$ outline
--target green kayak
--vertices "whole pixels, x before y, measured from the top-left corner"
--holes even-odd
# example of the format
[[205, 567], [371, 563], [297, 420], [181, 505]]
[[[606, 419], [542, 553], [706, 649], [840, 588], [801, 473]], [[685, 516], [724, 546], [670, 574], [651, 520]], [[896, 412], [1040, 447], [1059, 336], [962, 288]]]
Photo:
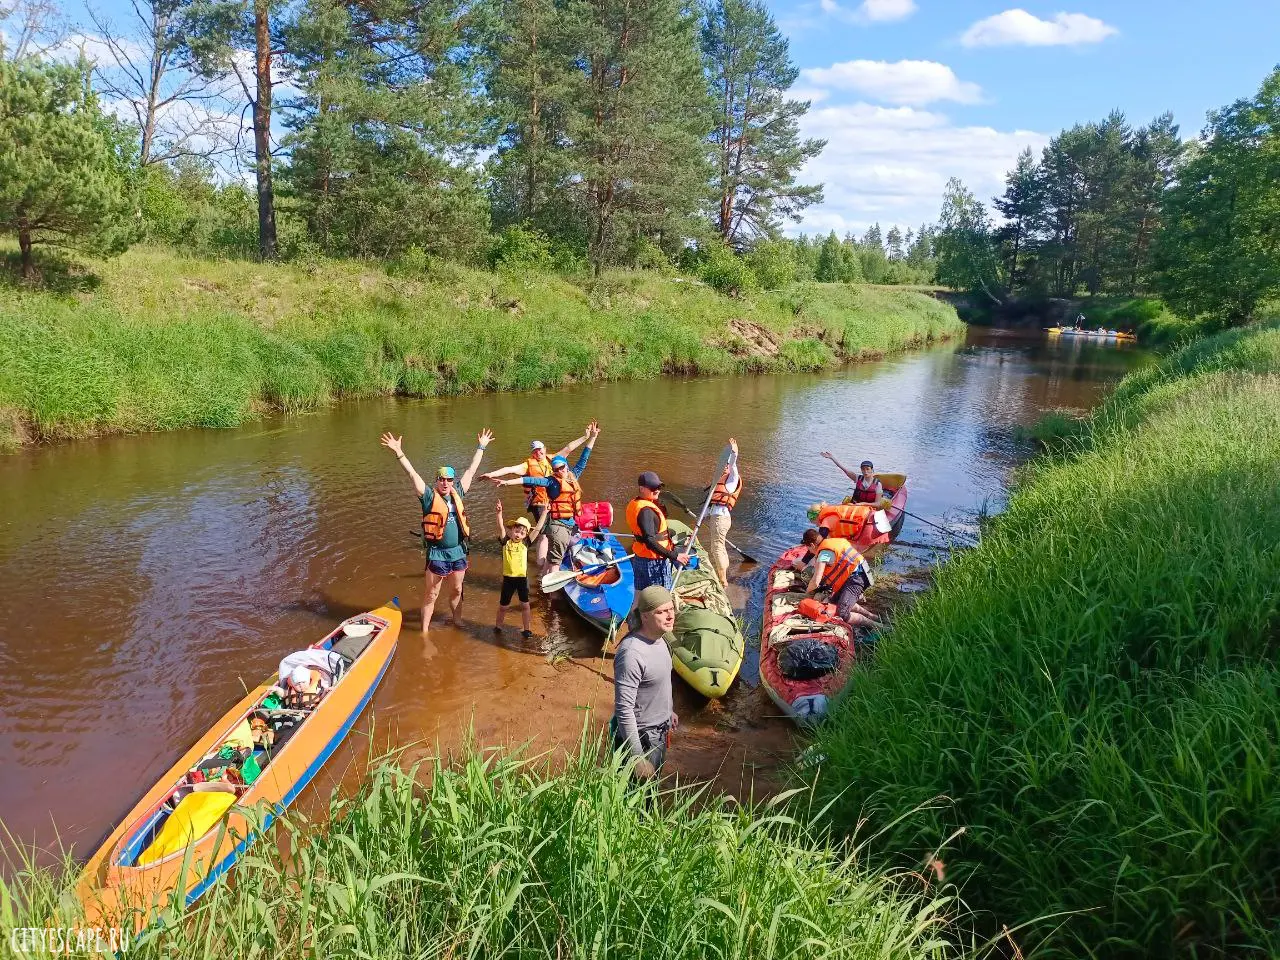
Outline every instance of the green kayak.
[[[674, 630], [674, 641], [670, 644], [675, 671], [699, 693], [712, 698], [724, 696], [737, 675], [744, 659], [745, 641], [729, 600], [710, 564], [708, 555], [699, 542], [694, 544], [699, 567], [680, 572], [676, 585], [677, 615]], [[690, 528], [679, 521], [667, 520], [672, 537], [690, 534]]]

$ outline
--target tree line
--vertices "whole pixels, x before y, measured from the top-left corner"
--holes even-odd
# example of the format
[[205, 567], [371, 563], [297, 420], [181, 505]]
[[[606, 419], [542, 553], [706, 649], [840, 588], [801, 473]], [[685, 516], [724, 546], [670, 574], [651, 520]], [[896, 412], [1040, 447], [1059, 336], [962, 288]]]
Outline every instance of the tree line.
[[[808, 103], [787, 96], [797, 76], [786, 42], [761, 0], [385, 0], [135, 0], [130, 28], [95, 17], [96, 34], [108, 49], [95, 63], [65, 64], [39, 54], [28, 30], [19, 48], [0, 52], [0, 224], [18, 235], [26, 272], [34, 244], [62, 242], [107, 251], [141, 235], [190, 244], [195, 237], [272, 260], [285, 244], [335, 256], [470, 259], [492, 250], [491, 234], [513, 228], [560, 260], [583, 260], [591, 269], [671, 259], [718, 244], [739, 255], [763, 241], [780, 242], [780, 229], [822, 198], [822, 185], [799, 183], [799, 169], [825, 146], [798, 133]], [[214, 163], [242, 154], [253, 177], [251, 194], [217, 176]], [[15, 0], [24, 24], [50, 12], [47, 0]], [[129, 123], [119, 118], [121, 103], [133, 110]]]
[[1038, 158], [1028, 148], [1006, 176], [1004, 192], [987, 206], [957, 179], [946, 187], [935, 244], [938, 282], [971, 290], [994, 304], [1015, 296], [1160, 295], [1171, 308], [1188, 316], [1213, 316], [1225, 324], [1243, 323], [1280, 290], [1280, 67], [1267, 78], [1257, 94], [1210, 114], [1200, 138], [1185, 142], [1169, 113], [1135, 129], [1119, 111], [1098, 122], [1074, 126], [1053, 137]]

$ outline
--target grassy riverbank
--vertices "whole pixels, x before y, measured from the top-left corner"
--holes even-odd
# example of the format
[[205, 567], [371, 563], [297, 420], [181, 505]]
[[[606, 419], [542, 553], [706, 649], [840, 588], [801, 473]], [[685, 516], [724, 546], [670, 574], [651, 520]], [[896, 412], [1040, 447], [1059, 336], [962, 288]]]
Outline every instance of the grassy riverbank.
[[[198, 903], [187, 920], [129, 950], [130, 957], [299, 957], [307, 955], [401, 957], [518, 957], [773, 958], [822, 956], [855, 960], [940, 960], [960, 953], [940, 942], [957, 910], [955, 901], [931, 895], [918, 878], [868, 872], [857, 850], [824, 847], [789, 819], [752, 815], [726, 801], [701, 799], [685, 790], [649, 805], [589, 749], [556, 775], [540, 763], [474, 755], [455, 768], [403, 773], [390, 764], [374, 771], [356, 797], [336, 801], [326, 825], [310, 827], [298, 820], [275, 829], [289, 832], [297, 852], [291, 867], [272, 844], [259, 844], [228, 885], [224, 880]], [[42, 926], [50, 915], [74, 926], [75, 918], [58, 910], [59, 881], [47, 871], [22, 878], [0, 898], [0, 919], [7, 927]], [[423, 793], [427, 773], [434, 787]]]
[[1056, 929], [1040, 956], [1280, 956], [1280, 876], [1275, 846], [1280, 830], [1280, 676], [1276, 662], [1280, 605], [1280, 324], [1272, 323], [1200, 340], [1122, 382], [1112, 398], [1081, 426], [1059, 425], [1057, 452], [1029, 467], [1006, 512], [992, 523], [982, 546], [939, 569], [933, 590], [899, 621], [871, 667], [858, 673], [817, 748], [828, 757], [818, 790], [842, 823], [884, 832], [883, 849], [927, 852], [960, 829], [946, 863], [968, 902], [1008, 925], [1041, 920], [1020, 938], [1029, 946]]
[[305, 266], [185, 259], [168, 250], [136, 248], [117, 260], [95, 265], [92, 280], [69, 281], [60, 294], [0, 288], [0, 446], [117, 432], [232, 426], [268, 411], [306, 411], [344, 397], [398, 394], [422, 396], [484, 390], [523, 390], [574, 382], [684, 374], [813, 369], [880, 355], [961, 332], [963, 327], [951, 307], [917, 292], [812, 284], [742, 300], [728, 298], [691, 279], [648, 272], [613, 273], [587, 284], [544, 273], [509, 273], [450, 268], [438, 273], [389, 273], [350, 261]]

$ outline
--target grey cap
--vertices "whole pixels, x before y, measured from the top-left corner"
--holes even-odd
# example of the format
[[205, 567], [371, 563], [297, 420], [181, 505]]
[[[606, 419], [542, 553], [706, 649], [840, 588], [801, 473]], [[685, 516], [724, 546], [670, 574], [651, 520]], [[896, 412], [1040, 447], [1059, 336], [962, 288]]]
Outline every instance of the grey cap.
[[636, 612], [641, 613], [647, 613], [674, 602], [671, 592], [663, 586], [655, 584], [642, 589], [636, 597]]

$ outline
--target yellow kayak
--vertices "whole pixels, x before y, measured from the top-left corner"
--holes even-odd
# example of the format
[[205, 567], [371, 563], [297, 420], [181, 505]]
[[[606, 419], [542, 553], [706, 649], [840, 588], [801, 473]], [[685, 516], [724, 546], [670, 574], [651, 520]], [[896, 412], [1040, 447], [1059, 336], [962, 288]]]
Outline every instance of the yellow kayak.
[[[718, 698], [726, 693], [740, 670], [745, 653], [745, 641], [729, 600], [711, 566], [708, 555], [699, 542], [695, 542], [694, 551], [698, 558], [698, 568], [681, 571], [675, 586], [677, 613], [673, 636], [668, 638], [675, 672], [695, 690], [708, 698]], [[680, 521], [668, 520], [668, 528], [673, 536], [688, 534], [690, 529]]]

